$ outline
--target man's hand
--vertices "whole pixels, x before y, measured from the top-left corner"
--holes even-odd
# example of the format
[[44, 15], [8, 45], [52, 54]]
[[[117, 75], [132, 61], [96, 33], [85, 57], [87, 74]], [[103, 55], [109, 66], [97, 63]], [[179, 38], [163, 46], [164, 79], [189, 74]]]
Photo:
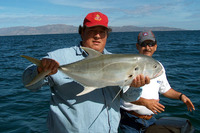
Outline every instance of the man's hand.
[[160, 113], [163, 111], [164, 111], [165, 106], [159, 103], [159, 99], [147, 99], [140, 97], [140, 99], [136, 101], [132, 102], [131, 103], [139, 105], [142, 105], [146, 107], [150, 110], [155, 114], [157, 114], [157, 112]]
[[56, 61], [52, 59], [44, 58], [41, 60], [41, 65], [43, 66], [39, 66], [37, 69], [39, 73], [43, 71], [51, 70], [51, 73], [47, 74], [50, 75], [57, 73], [59, 65], [60, 64]]
[[136, 88], [146, 85], [144, 84], [149, 84], [150, 82], [150, 78], [148, 77], [144, 77], [144, 75], [138, 75], [133, 81], [131, 85], [132, 87], [136, 87]]
[[155, 114], [157, 114], [157, 112], [160, 113], [163, 111], [164, 111], [165, 106], [161, 104], [160, 104], [158, 99], [146, 99], [145, 104], [145, 106], [149, 109]]
[[195, 108], [193, 104], [189, 98], [185, 95], [183, 94], [181, 99], [183, 103], [185, 103], [187, 105], [188, 111], [193, 112], [191, 111], [196, 109]]

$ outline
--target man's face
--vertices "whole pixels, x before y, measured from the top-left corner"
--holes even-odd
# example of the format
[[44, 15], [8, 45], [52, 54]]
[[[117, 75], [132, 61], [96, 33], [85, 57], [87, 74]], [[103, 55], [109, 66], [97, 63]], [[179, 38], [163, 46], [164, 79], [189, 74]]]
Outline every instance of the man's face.
[[[147, 40], [143, 42], [145, 44], [141, 45], [137, 43], [136, 46], [140, 54], [147, 55], [148, 56], [152, 56], [156, 50], [157, 48], [157, 43], [156, 45], [153, 41], [149, 40]], [[155, 45], [152, 45], [153, 44]]]
[[83, 31], [81, 35], [82, 37], [82, 44], [84, 47], [88, 47], [93, 49], [102, 53], [105, 47], [107, 39], [107, 31], [108, 29], [102, 26], [94, 26], [96, 27], [87, 28]]

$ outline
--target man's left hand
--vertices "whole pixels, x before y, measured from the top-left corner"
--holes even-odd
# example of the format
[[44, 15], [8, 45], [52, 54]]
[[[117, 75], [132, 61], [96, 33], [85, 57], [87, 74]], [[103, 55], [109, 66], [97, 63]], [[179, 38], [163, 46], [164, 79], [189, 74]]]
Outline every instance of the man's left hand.
[[131, 87], [136, 87], [136, 88], [146, 85], [144, 84], [149, 84], [150, 82], [150, 78], [148, 77], [144, 77], [144, 75], [140, 74], [142, 75], [138, 75], [132, 82]]

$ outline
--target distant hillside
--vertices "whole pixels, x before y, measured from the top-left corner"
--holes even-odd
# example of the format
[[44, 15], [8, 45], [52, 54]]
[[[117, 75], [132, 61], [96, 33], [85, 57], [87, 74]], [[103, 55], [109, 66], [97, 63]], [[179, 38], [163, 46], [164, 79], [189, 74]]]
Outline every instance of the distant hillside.
[[57, 34], [72, 33], [76, 33], [78, 32], [78, 28], [74, 26], [70, 25], [60, 24], [57, 24], [53, 25], [49, 25], [34, 27], [27, 27], [23, 26], [15, 27], [4, 28], [0, 28], [0, 36], [7, 35], [31, 35], [48, 34]]
[[[4, 28], [0, 28], [0, 36], [18, 35], [31, 35], [48, 34], [57, 34], [74, 33], [78, 33], [78, 27], [73, 26], [71, 25], [59, 24], [55, 24], [53, 25], [49, 25], [34, 27], [23, 26], [15, 27]], [[123, 26], [121, 27], [111, 27], [113, 32], [125, 32], [140, 31], [145, 30], [162, 31], [171, 31], [184, 30], [182, 29], [166, 27], [145, 27], [127, 26]]]
[[111, 27], [114, 33], [115, 32], [125, 32], [140, 31], [146, 30], [159, 31], [176, 31], [185, 30], [183, 29], [176, 28], [164, 27], [144, 27], [130, 26], [123, 26], [121, 27]]

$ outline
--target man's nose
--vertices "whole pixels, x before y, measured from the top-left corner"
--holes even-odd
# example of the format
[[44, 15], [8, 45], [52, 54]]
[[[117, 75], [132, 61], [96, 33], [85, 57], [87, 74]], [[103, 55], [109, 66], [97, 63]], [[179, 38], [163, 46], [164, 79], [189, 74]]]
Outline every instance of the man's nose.
[[151, 46], [147, 45], [145, 47], [147, 50], [151, 48], [149, 47]]
[[101, 32], [99, 31], [95, 31], [94, 33], [94, 37], [97, 38], [101, 38]]
[[94, 35], [96, 36], [100, 36], [100, 32], [99, 31], [95, 31]]

